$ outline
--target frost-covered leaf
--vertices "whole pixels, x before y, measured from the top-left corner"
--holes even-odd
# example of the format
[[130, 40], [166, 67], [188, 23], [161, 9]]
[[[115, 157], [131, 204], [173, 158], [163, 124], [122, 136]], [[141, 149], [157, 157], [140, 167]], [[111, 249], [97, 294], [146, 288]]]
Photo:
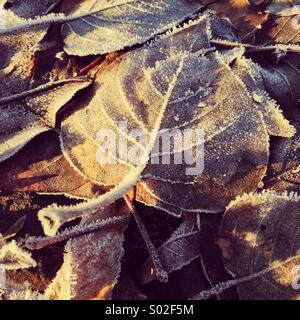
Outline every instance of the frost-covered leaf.
[[0, 290], [0, 301], [3, 300], [21, 301], [26, 300], [46, 300], [45, 296], [41, 293], [38, 291], [33, 289], [30, 284], [26, 281], [23, 283], [17, 283], [14, 278], [13, 280], [8, 276], [7, 275], [5, 282], [5, 289]]
[[45, 0], [41, 1], [37, 0], [18, 0], [7, 3], [8, 10], [2, 9], [1, 14], [1, 31], [4, 31], [0, 36], [0, 51], [1, 55], [0, 62], [0, 97], [4, 97], [30, 89], [32, 75], [32, 71], [35, 65], [34, 57], [39, 49], [39, 45], [47, 33], [50, 23], [45, 23], [45, 24], [9, 33], [5, 33], [4, 30], [16, 24], [24, 22], [26, 18], [33, 18], [47, 12], [56, 1], [54, 0]]
[[0, 142], [0, 162], [4, 161], [12, 156], [34, 137], [43, 132], [49, 131], [55, 127], [56, 123], [56, 113], [68, 102], [69, 102], [78, 91], [85, 88], [92, 83], [87, 79], [73, 78], [55, 82], [50, 82], [33, 89], [0, 99], [0, 131], [1, 135]]
[[34, 56], [38, 49], [38, 45], [45, 35], [48, 29], [49, 25], [41, 27], [36, 27], [22, 32], [10, 34], [0, 34], [0, 41], [0, 96], [1, 98], [24, 91], [29, 89], [32, 75], [32, 70], [34, 66]]
[[81, 2], [67, 15], [56, 15], [52, 14], [45, 17], [38, 17], [32, 20], [22, 20], [17, 22], [13, 25], [6, 28], [6, 33], [11, 33], [17, 30], [22, 30], [28, 28], [40, 27], [54, 22], [58, 23], [62, 23], [62, 33], [65, 43], [65, 51], [70, 55], [83, 56], [90, 55], [103, 54], [123, 49], [127, 47], [143, 43], [155, 36], [162, 33], [175, 26], [181, 23], [201, 10], [203, 6], [200, 1], [172, 0], [153, 0], [149, 1], [143, 0], [86, 0]]
[[14, 239], [13, 241], [4, 244], [0, 246], [0, 269], [9, 270], [14, 270], [28, 268], [37, 266], [36, 265], [36, 263], [31, 256], [31, 254], [20, 247]]
[[[129, 276], [135, 279], [137, 270], [146, 258], [142, 239], [132, 234], [139, 229], [155, 264], [150, 258], [139, 272], [143, 292], [150, 298], [174, 299], [190, 297], [201, 291], [195, 298], [236, 299], [235, 288], [239, 289], [241, 298], [299, 298], [299, 197], [265, 191], [261, 195], [251, 194], [236, 199], [227, 207], [220, 235], [219, 226], [222, 214], [202, 214], [221, 212], [237, 195], [263, 188], [278, 191], [299, 191], [299, 92], [299, 1], [265, 0], [76, 0], [72, 1], [46, 0], [0, 0], [1, 15], [0, 34], [0, 209], [0, 269], [6, 263], [6, 292], [0, 291], [0, 298], [13, 300], [66, 299], [144, 299]], [[178, 151], [173, 140], [167, 151], [154, 145], [160, 130], [204, 129], [204, 170], [188, 175], [186, 170], [196, 164], [174, 164], [175, 157], [202, 145], [202, 141], [188, 144]], [[202, 217], [196, 228], [192, 220], [187, 220], [174, 232], [175, 224], [164, 221], [160, 214], [144, 216], [145, 227], [132, 204], [133, 199], [180, 217]], [[117, 151], [127, 143], [133, 157], [120, 163], [100, 164], [98, 156], [106, 148], [112, 159], [121, 155], [113, 155], [112, 142], [106, 143], [98, 137], [101, 129], [109, 129], [117, 135]], [[128, 230], [124, 268], [120, 274], [124, 239], [123, 232], [130, 218], [128, 212], [112, 212], [109, 205], [124, 196], [139, 227]], [[138, 137], [120, 132], [119, 120], [126, 121], [128, 130], [139, 129], [149, 140], [145, 143]], [[87, 87], [90, 83], [73, 78], [87, 74], [96, 80], [95, 85], [75, 96], [77, 91]], [[155, 270], [170, 272], [168, 283], [162, 284], [155, 280]], [[146, 149], [140, 162], [130, 162], [139, 157], [134, 148], [142, 145]], [[57, 192], [75, 196], [76, 200], [49, 194]], [[75, 227], [59, 230], [66, 223], [73, 226], [79, 218], [83, 219]], [[56, 205], [37, 211], [53, 202], [68, 205], [62, 208]], [[35, 262], [23, 247], [34, 251]], [[165, 165], [161, 161], [162, 155], [171, 157]], [[62, 242], [67, 241], [64, 263]], [[160, 164], [150, 163], [153, 154]], [[43, 196], [26, 192], [46, 192]], [[143, 217], [144, 205], [138, 205]], [[13, 237], [19, 242], [7, 243]], [[294, 136], [294, 129], [285, 118], [298, 130]], [[157, 245], [157, 254], [150, 239]], [[217, 15], [206, 9], [216, 9]], [[40, 221], [47, 236], [43, 236]]]
[[221, 238], [230, 241], [233, 252], [232, 258], [224, 259], [225, 266], [228, 270], [235, 275], [236, 279], [249, 279], [238, 284], [238, 289], [241, 299], [299, 299], [300, 292], [295, 285], [297, 278], [296, 268], [300, 263], [300, 239], [299, 226], [300, 200], [298, 195], [293, 194], [270, 192], [264, 192], [260, 194], [250, 194], [239, 197], [230, 203], [224, 215], [220, 234]]
[[267, 62], [267, 59], [264, 60], [264, 64], [261, 70], [265, 85], [266, 89], [272, 98], [276, 99], [282, 106], [284, 108], [285, 114], [294, 120], [300, 120], [299, 114], [300, 96], [298, 88], [299, 88], [300, 72], [300, 65], [299, 61], [300, 54], [292, 53], [287, 55], [277, 63], [271, 63]]
[[[257, 44], [268, 45], [272, 43], [287, 45], [287, 44], [294, 45], [299, 44], [300, 40], [299, 29], [299, 23], [297, 19], [293, 16], [291, 17], [277, 17], [267, 22], [262, 29], [258, 34], [257, 40]], [[278, 49], [280, 50], [280, 46]]]
[[106, 0], [98, 1], [92, 0], [83, 1], [70, 15], [81, 16], [77, 19], [73, 19], [67, 22], [63, 25], [62, 31], [65, 43], [65, 51], [69, 54], [82, 56], [94, 54], [102, 54], [119, 50], [129, 46], [144, 42], [155, 35], [163, 32], [191, 16], [202, 7], [201, 3], [197, 1], [189, 2], [185, 0], [116, 0], [112, 1]]
[[3, 300], [21, 301], [28, 300], [46, 300], [45, 296], [41, 293], [40, 292], [33, 289], [28, 282], [20, 283], [16, 283], [14, 280], [7, 277], [5, 283], [5, 289], [0, 290], [0, 301]]
[[[123, 232], [127, 226], [127, 222], [122, 224], [111, 227], [85, 235], [70, 239], [66, 245], [63, 266], [58, 272], [54, 280], [47, 289], [45, 294], [48, 299], [55, 300], [66, 300], [111, 299], [112, 291], [118, 280], [121, 269], [121, 259], [123, 255], [123, 245], [124, 237]], [[113, 209], [109, 207], [95, 215], [97, 218], [102, 219], [113, 216]], [[88, 223], [94, 221], [90, 218], [86, 218], [81, 223]]]
[[[286, 51], [290, 51], [299, 53], [299, 48], [300, 36], [299, 29], [300, 25], [299, 22], [300, 7], [300, 3], [295, 9], [299, 11], [293, 15], [281, 16], [269, 15], [265, 23], [261, 26], [260, 30], [257, 30], [253, 44], [261, 46], [265, 51], [269, 51], [273, 48], [274, 53], [273, 55], [277, 57], [277, 62], [281, 60], [286, 54]], [[296, 1], [282, 1], [283, 6], [292, 6], [292, 2]], [[270, 62], [275, 60], [268, 57], [261, 57]]]
[[[208, 17], [204, 16], [181, 29], [177, 29], [152, 44], [128, 53], [105, 67], [97, 79], [94, 95], [89, 104], [80, 108], [63, 121], [61, 132], [62, 147], [65, 155], [77, 169], [95, 182], [104, 185], [118, 185], [118, 196], [114, 190], [105, 196], [105, 201], [124, 194], [142, 177], [142, 188], [149, 198], [136, 196], [138, 200], [178, 215], [183, 211], [200, 212], [221, 212], [229, 201], [237, 195], [255, 190], [265, 174], [269, 155], [269, 135], [292, 136], [294, 131], [275, 104], [262, 94], [260, 86], [257, 95], [253, 95], [254, 89], [250, 92], [224, 59], [209, 46], [209, 36], [207, 32]], [[96, 155], [104, 148], [97, 139], [99, 129], [110, 129], [118, 136], [121, 131], [118, 126], [120, 120], [127, 120], [128, 130], [140, 129], [145, 135], [153, 159], [159, 154], [152, 148], [160, 130], [185, 129], [203, 129], [205, 134], [204, 171], [194, 175], [187, 174], [185, 162], [180, 165], [172, 163], [168, 165], [151, 163], [147, 153], [142, 154], [150, 161], [146, 167], [144, 163], [137, 166], [128, 162], [105, 164], [98, 162]], [[139, 138], [129, 137], [128, 132], [122, 135], [129, 148], [140, 146]], [[80, 208], [88, 209], [104, 204], [101, 198]], [[175, 153], [182, 153], [193, 148], [193, 144], [180, 149]], [[171, 147], [167, 154], [174, 155], [175, 147]]]
[[232, 2], [238, 6], [256, 9], [260, 14], [263, 13], [269, 13], [275, 15], [282, 16], [286, 16], [295, 15], [299, 13], [299, 9], [300, 1], [298, 0], [233, 0]]
[[257, 34], [256, 45], [266, 48], [274, 48], [272, 54], [267, 52], [259, 54], [257, 58], [262, 67], [261, 71], [264, 81], [266, 90], [284, 109], [286, 115], [295, 120], [299, 120], [298, 111], [295, 107], [299, 105], [299, 101], [300, 97], [298, 87], [300, 71], [299, 59], [300, 27], [299, 21], [300, 11], [300, 4], [295, 1], [280, 1], [282, 6], [292, 6], [292, 3], [297, 4], [298, 12], [297, 16], [293, 15], [280, 17], [272, 15]]
[[[249, 59], [246, 59], [243, 55], [243, 50], [233, 50], [231, 55], [230, 51], [224, 55], [227, 62], [231, 65], [232, 70], [244, 83], [251, 94], [254, 100], [261, 103], [265, 106], [265, 120], [267, 124], [268, 128], [270, 134], [276, 136], [288, 137], [290, 128], [286, 125], [287, 123], [283, 116], [283, 112], [279, 107], [274, 100], [271, 100], [264, 90], [270, 93], [267, 89], [270, 89], [266, 83], [266, 79], [264, 76], [264, 72], [263, 68]], [[286, 111], [284, 114], [286, 115]]]
[[[175, 230], [171, 236], [157, 251], [165, 271], [166, 270], [169, 273], [178, 270], [187, 265], [192, 261], [196, 259], [200, 256], [200, 232], [197, 228], [195, 219], [187, 219]], [[152, 281], [156, 279], [153, 262], [149, 257], [147, 260], [139, 271], [137, 275], [139, 284], [145, 284]]]
[[[238, 41], [234, 41], [220, 37], [215, 43], [225, 46], [231, 46], [236, 47], [244, 46], [250, 52], [271, 52], [279, 58], [283, 56], [288, 52], [295, 52], [299, 53], [300, 49], [299, 44], [299, 18], [300, 10], [297, 1], [268, 1], [264, 4], [255, 6], [247, 0], [234, 0], [229, 3], [226, 1], [219, 1], [210, 5], [220, 13], [230, 18], [233, 24], [236, 26], [237, 32], [241, 36], [242, 40]], [[287, 10], [280, 10], [280, 8]]]
[[299, 122], [293, 122], [293, 126], [297, 129], [296, 135], [292, 138], [287, 139], [285, 138], [279, 138], [273, 145], [271, 151], [271, 155], [268, 174], [265, 180], [265, 187], [272, 190], [279, 191], [284, 191], [284, 190], [300, 192], [300, 126]]

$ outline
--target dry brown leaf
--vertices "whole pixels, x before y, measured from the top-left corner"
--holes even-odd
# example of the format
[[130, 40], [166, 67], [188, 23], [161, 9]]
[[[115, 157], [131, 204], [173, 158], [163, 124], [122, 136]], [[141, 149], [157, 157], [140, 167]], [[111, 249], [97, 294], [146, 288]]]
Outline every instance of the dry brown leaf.
[[[44, 283], [38, 279], [49, 262], [37, 258], [38, 270], [12, 271], [12, 279], [8, 278], [6, 299], [79, 299], [144, 298], [126, 274], [121, 272], [124, 233], [129, 219], [128, 209], [115, 213], [110, 205], [128, 193], [129, 197], [179, 217], [192, 214], [221, 212], [238, 195], [264, 187], [278, 191], [299, 190], [299, 117], [297, 107], [299, 103], [299, 29], [295, 28], [298, 18], [300, 1], [265, 0], [196, 1], [176, 0], [86, 0], [64, 1], [58, 6], [59, 0], [1, 0], [0, 7], [6, 3], [3, 13], [5, 28], [0, 30], [0, 191], [62, 193], [80, 197], [81, 203], [75, 206], [60, 207], [53, 205], [40, 211], [38, 215], [47, 237], [37, 237], [41, 229], [35, 215], [19, 234], [31, 233], [22, 243], [32, 251], [49, 246], [55, 256], [63, 250], [55, 244], [68, 240], [63, 264], [44, 295], [35, 290], [43, 292], [61, 264], [59, 260]], [[237, 285], [241, 298], [300, 299], [299, 278], [295, 271], [300, 264], [299, 237], [299, 199], [298, 195], [263, 191], [259, 196], [253, 193], [236, 198], [226, 209], [220, 235], [216, 235], [218, 229], [210, 218], [220, 215], [201, 215], [196, 228], [194, 220], [186, 220], [158, 250], [163, 266], [170, 273], [170, 281], [162, 286], [155, 280], [154, 266], [150, 258], [139, 272], [141, 283], [151, 282], [142, 288], [149, 298], [186, 298], [203, 289], [195, 298], [235, 298], [228, 289]], [[164, 150], [155, 149], [154, 144], [161, 129], [205, 129], [204, 170], [193, 175], [187, 174], [187, 164], [172, 164], [174, 156], [196, 147], [192, 143], [178, 152], [172, 143], [169, 151], [171, 165], [152, 165], [151, 156], [161, 157]], [[119, 135], [118, 120], [127, 120], [128, 129], [141, 129], [148, 139], [141, 163], [100, 164], [96, 157], [103, 148], [97, 132], [102, 129], [111, 129]], [[23, 216], [0, 239], [0, 267], [13, 269], [33, 267], [37, 264], [16, 242], [7, 243], [23, 226]], [[34, 205], [23, 194], [0, 197], [1, 205], [9, 212], [42, 208], [43, 200]], [[84, 97], [72, 99], [77, 92], [90, 84], [89, 80], [73, 77], [87, 73], [97, 80]], [[122, 141], [132, 148], [143, 144], [139, 138], [125, 133]], [[57, 232], [63, 224], [82, 218], [77, 226]], [[294, 130], [269, 95], [282, 105], [284, 113], [298, 131], [294, 137]], [[223, 254], [225, 268], [237, 277], [230, 280], [220, 260]], [[85, 57], [90, 54], [101, 54], [112, 52], [102, 64], [103, 56]], [[151, 234], [147, 237], [138, 223], [148, 249]], [[50, 55], [49, 61], [38, 52], [45, 48]], [[67, 114], [57, 113], [71, 100]], [[46, 132], [54, 128], [60, 133], [61, 145], [55, 132]], [[217, 15], [204, 8], [203, 4], [217, 11]], [[0, 227], [5, 231], [10, 224], [5, 221]], [[98, 189], [110, 190], [99, 196]], [[64, 14], [48, 14], [54, 9]], [[35, 253], [34, 258], [44, 254], [42, 250]], [[66, 52], [55, 52], [63, 48], [64, 39]], [[51, 203], [51, 198], [48, 193], [46, 203]], [[153, 259], [158, 256], [150, 250]], [[22, 284], [25, 278], [30, 284]], [[79, 203], [69, 201], [57, 203]], [[122, 53], [112, 51], [123, 49]]]

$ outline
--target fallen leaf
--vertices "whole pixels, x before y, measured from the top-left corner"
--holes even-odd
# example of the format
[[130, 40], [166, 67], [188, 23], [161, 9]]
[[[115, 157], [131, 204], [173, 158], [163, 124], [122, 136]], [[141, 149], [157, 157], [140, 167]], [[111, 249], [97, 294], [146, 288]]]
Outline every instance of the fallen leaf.
[[[145, 299], [144, 293], [149, 299], [239, 299], [237, 291], [241, 299], [299, 299], [299, 196], [290, 192], [299, 191], [299, 121], [298, 109], [300, 0], [218, 0], [73, 0], [0, 0], [0, 212], [0, 266], [5, 268], [5, 293], [0, 287], [0, 299], [16, 300], [71, 299]], [[197, 141], [195, 136], [179, 146], [181, 134], [203, 129]], [[123, 196], [127, 206], [114, 210]], [[124, 234], [131, 216], [135, 219], [127, 230]], [[27, 249], [33, 252], [34, 261]]]
[[[171, 236], [157, 251], [165, 271], [169, 273], [178, 270], [187, 265], [200, 256], [200, 232], [197, 228], [195, 224], [195, 219], [187, 219], [175, 230]], [[136, 276], [139, 285], [148, 283], [156, 279], [153, 262], [149, 257], [142, 267], [138, 272]]]
[[[239, 197], [230, 203], [224, 215], [220, 232], [220, 237], [230, 241], [233, 251], [231, 259], [224, 260], [225, 268], [234, 274], [237, 281], [239, 294], [241, 299], [266, 299], [270, 300], [295, 299], [299, 299], [299, 290], [292, 286], [296, 278], [293, 268], [300, 264], [299, 212], [299, 198], [296, 194], [280, 193], [266, 191], [260, 194], [249, 194]], [[239, 284], [238, 278], [246, 280]]]
[[31, 288], [27, 286], [23, 286], [18, 284], [9, 283], [2, 297], [0, 297], [0, 300], [4, 300], [23, 301], [35, 301], [46, 300], [45, 296], [39, 292], [37, 291], [31, 290]]
[[[91, 299], [102, 300], [111, 298], [112, 291], [118, 280], [121, 269], [121, 259], [123, 255], [123, 245], [124, 237], [123, 233], [127, 226], [126, 223], [108, 228], [85, 235], [80, 236], [69, 240], [65, 248], [64, 263], [53, 281], [47, 289], [45, 293], [46, 297], [51, 300], [86, 300]], [[111, 217], [113, 214], [112, 206], [96, 214], [96, 217], [100, 219]], [[84, 224], [92, 222], [95, 217], [89, 218], [82, 220]]]
[[70, 15], [79, 16], [79, 19], [74, 19], [64, 24], [62, 31], [65, 43], [65, 50], [68, 54], [73, 55], [84, 56], [94, 54], [103, 54], [115, 51], [144, 42], [152, 37], [169, 29], [175, 25], [179, 24], [203, 7], [198, 1], [188, 2], [184, 0], [166, 0], [140, 1], [134, 0], [100, 1], [89, 0], [81, 3]]
[[[100, 74], [96, 81], [94, 96], [88, 105], [82, 106], [62, 122], [61, 135], [63, 152], [66, 157], [77, 169], [96, 183], [107, 186], [117, 185], [117, 189], [105, 195], [105, 204], [101, 197], [93, 201], [71, 210], [93, 210], [123, 196], [127, 192], [140, 180], [146, 193], [151, 196], [152, 203], [137, 196], [138, 200], [157, 207], [179, 216], [183, 211], [200, 212], [221, 212], [231, 199], [244, 192], [254, 191], [266, 173], [269, 154], [269, 135], [290, 136], [294, 135], [294, 130], [284, 118], [279, 108], [262, 91], [259, 84], [255, 95], [247, 90], [242, 82], [218, 53], [210, 51], [206, 26], [209, 21], [205, 15], [200, 19], [163, 37], [151, 45], [131, 52], [114, 62]], [[197, 174], [187, 174], [187, 165], [164, 165], [151, 163], [162, 152], [154, 150], [155, 141], [161, 129], [175, 129], [203, 129], [205, 134], [204, 171]], [[148, 165], [142, 162], [137, 165], [124, 161], [117, 162], [114, 154], [108, 151], [112, 163], [100, 165], [96, 157], [105, 147], [99, 146], [98, 132], [104, 128], [112, 131], [117, 137], [121, 134], [128, 145], [128, 150], [141, 145], [140, 139], [129, 136], [128, 131], [139, 128], [145, 136], [148, 144], [141, 146], [151, 151], [151, 160], [145, 151], [142, 158]], [[128, 133], [122, 133], [118, 126], [120, 120], [127, 120]], [[183, 153], [184, 147], [176, 151], [174, 147], [166, 154]], [[49, 211], [57, 210], [52, 207]]]
[[0, 62], [0, 98], [6, 97], [29, 89], [31, 84], [32, 71], [34, 67], [34, 56], [38, 49], [38, 45], [45, 36], [49, 26], [49, 24], [42, 27], [36, 27], [22, 32], [10, 34], [0, 34], [0, 51], [1, 55]]
[[0, 99], [0, 108], [1, 112], [0, 123], [0, 131], [1, 135], [0, 142], [0, 162], [4, 161], [12, 156], [34, 137], [41, 133], [54, 129], [56, 122], [56, 114], [65, 104], [71, 100], [78, 91], [87, 87], [92, 83], [87, 79], [77, 78], [73, 78], [54, 82], [49, 82], [34, 89]]
[[49, 29], [50, 23], [30, 28], [26, 28], [13, 32], [5, 31], [14, 25], [26, 21], [25, 18], [33, 18], [47, 12], [50, 5], [59, 2], [55, 0], [37, 1], [27, 0], [18, 0], [7, 3], [8, 9], [2, 9], [1, 14], [1, 23], [2, 25], [0, 37], [1, 42], [0, 47], [1, 58], [0, 61], [0, 96], [1, 98], [25, 91], [30, 89], [32, 84], [32, 74], [35, 64], [35, 55], [39, 50], [39, 46]]
[[277, 102], [281, 104], [284, 109], [285, 114], [290, 118], [294, 120], [300, 120], [299, 114], [300, 96], [298, 88], [298, 84], [300, 77], [300, 73], [299, 54], [291, 53], [287, 55], [276, 64], [267, 62], [267, 58], [263, 60], [263, 66], [261, 70], [265, 85], [266, 89], [272, 98], [274, 98]]
[[52, 14], [32, 20], [23, 20], [19, 21], [12, 26], [7, 27], [6, 33], [11, 33], [28, 28], [41, 27], [48, 24], [55, 23], [62, 23], [62, 34], [64, 38], [65, 45], [64, 49], [69, 55], [82, 56], [110, 53], [128, 47], [144, 43], [156, 35], [160, 34], [190, 18], [203, 7], [201, 3], [197, 1], [189, 2], [185, 0], [154, 0], [150, 3], [144, 0], [107, 0], [101, 1], [87, 0], [75, 5], [74, 9], [67, 16], [62, 14], [56, 15]]
[[273, 146], [271, 150], [271, 154], [269, 168], [267, 177], [265, 179], [265, 187], [272, 190], [282, 192], [286, 190], [291, 191], [300, 192], [300, 126], [298, 122], [293, 122], [293, 126], [297, 129], [296, 135], [292, 138], [279, 138]]

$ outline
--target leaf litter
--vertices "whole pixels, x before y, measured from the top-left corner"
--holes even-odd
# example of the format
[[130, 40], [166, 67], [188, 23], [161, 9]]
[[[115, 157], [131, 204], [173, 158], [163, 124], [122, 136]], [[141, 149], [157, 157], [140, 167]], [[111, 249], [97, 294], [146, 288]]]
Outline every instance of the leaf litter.
[[[205, 1], [132, 0], [100, 1], [85, 0], [71, 4], [64, 1], [17, 1], [2, 1], [5, 24], [0, 31], [0, 49], [3, 53], [0, 60], [0, 171], [4, 173], [0, 183], [1, 198], [4, 204], [1, 231], [0, 264], [12, 274], [1, 298], [14, 300], [105, 299], [131, 297], [135, 299], [160, 296], [161, 281], [171, 288], [183, 277], [187, 286], [184, 291], [186, 298], [203, 299], [237, 297], [241, 299], [299, 299], [299, 292], [293, 288], [296, 277], [294, 270], [299, 262], [297, 214], [299, 202], [298, 189], [298, 78], [299, 33], [292, 27], [299, 12], [298, 1], [270, 1], [266, 4], [247, 0], [223, 1], [212, 4]], [[162, 149], [155, 150], [155, 142], [160, 131], [166, 128], [170, 131], [176, 129], [204, 129], [204, 171], [189, 176], [184, 165], [153, 165], [150, 159], [163, 156]], [[118, 122], [126, 120], [129, 129], [139, 128], [148, 139], [140, 163], [117, 163], [100, 165], [96, 158], [99, 146], [97, 131], [107, 128], [119, 134]], [[28, 208], [26, 215], [13, 222], [11, 212], [23, 210], [25, 204], [15, 198], [18, 193], [32, 192], [37, 198], [41, 192], [50, 200]], [[169, 226], [156, 222], [157, 236], [145, 221], [144, 212], [147, 206], [155, 208], [149, 219], [155, 221], [156, 214], [170, 214], [174, 222]], [[133, 269], [127, 262], [134, 258], [126, 243], [142, 242], [143, 256]], [[141, 141], [127, 133], [121, 133], [124, 142], [131, 147], [141, 146]], [[47, 256], [51, 250], [58, 253], [55, 269], [48, 270]], [[173, 157], [198, 145], [186, 146], [178, 151], [173, 144], [168, 156]], [[41, 51], [50, 58], [47, 67], [41, 68]], [[199, 270], [198, 281], [188, 270]], [[38, 228], [29, 227], [26, 219], [31, 219]], [[46, 45], [52, 42], [56, 44], [49, 51]], [[221, 225], [208, 218], [216, 216]], [[133, 227], [141, 236], [134, 238]]]

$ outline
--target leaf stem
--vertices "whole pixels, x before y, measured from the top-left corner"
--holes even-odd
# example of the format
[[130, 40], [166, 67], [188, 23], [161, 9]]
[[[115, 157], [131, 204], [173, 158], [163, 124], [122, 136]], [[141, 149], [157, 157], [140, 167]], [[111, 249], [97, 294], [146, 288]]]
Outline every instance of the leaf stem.
[[247, 49], [247, 52], [264, 52], [268, 51], [281, 50], [289, 52], [300, 52], [300, 50], [299, 46], [291, 44], [292, 45], [284, 44], [279, 44], [263, 46], [257, 46], [243, 43], [227, 41], [223, 40], [210, 40], [211, 44], [234, 48], [237, 47], [243, 47]]
[[113, 226], [117, 224], [121, 224], [127, 221], [131, 216], [114, 216], [116, 217], [98, 220], [97, 220], [88, 224], [79, 225], [71, 229], [68, 229], [57, 235], [53, 237], [45, 236], [47, 237], [30, 237], [25, 241], [25, 245], [27, 249], [34, 250], [38, 250], [51, 245], [68, 240], [70, 238], [72, 238], [86, 234], [105, 228]]
[[168, 280], [168, 274], [164, 269], [158, 254], [151, 240], [143, 222], [132, 202], [128, 197], [129, 196], [124, 196], [125, 201], [129, 209], [133, 216], [141, 234], [146, 245], [148, 251], [152, 259], [157, 279], [161, 282], [167, 282]]
[[252, 280], [265, 275], [270, 272], [280, 267], [299, 259], [300, 255], [298, 254], [297, 256], [291, 257], [284, 261], [275, 263], [270, 266], [255, 273], [247, 275], [237, 279], [230, 280], [223, 282], [221, 282], [211, 289], [202, 291], [193, 297], [191, 300], [205, 300], [214, 295], [219, 295], [221, 294], [228, 289], [235, 286]]
[[91, 82], [91, 80], [87, 78], [73, 78], [60, 80], [52, 82], [48, 82], [37, 87], [26, 91], [6, 97], [0, 99], [0, 104], [6, 104], [6, 103], [15, 101], [26, 97], [32, 95], [48, 90], [56, 86], [72, 82]]

